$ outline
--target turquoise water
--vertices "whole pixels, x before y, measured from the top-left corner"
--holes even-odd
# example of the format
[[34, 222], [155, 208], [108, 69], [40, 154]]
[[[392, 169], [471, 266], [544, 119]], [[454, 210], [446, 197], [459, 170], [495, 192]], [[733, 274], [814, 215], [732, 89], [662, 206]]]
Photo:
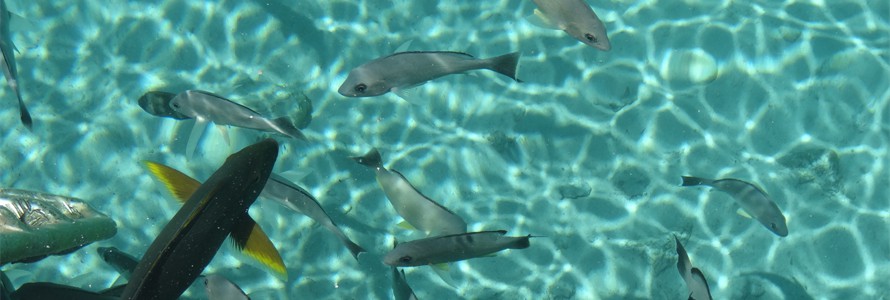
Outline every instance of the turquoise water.
[[[309, 219], [268, 201], [258, 200], [250, 212], [277, 246], [289, 269], [286, 283], [245, 259], [226, 242], [205, 272], [224, 275], [257, 299], [390, 299], [389, 269], [379, 261], [396, 239], [410, 238], [369, 170], [348, 158], [378, 147], [388, 167], [401, 171], [420, 191], [463, 216], [472, 231], [506, 229], [513, 235], [537, 234], [530, 248], [452, 264], [455, 287], [444, 284], [429, 267], [406, 269], [407, 279], [421, 299], [686, 299], [686, 287], [678, 274], [672, 234], [680, 235], [694, 264], [705, 273], [715, 299], [800, 299], [799, 289], [814, 299], [890, 299], [890, 170], [890, 4], [885, 1], [588, 1], [606, 25], [613, 49], [600, 53], [558, 31], [534, 27], [524, 19], [536, 6], [530, 1], [225, 1], [7, 1], [11, 11], [22, 18], [12, 26], [22, 94], [35, 120], [33, 133], [19, 123], [13, 92], [3, 82], [0, 121], [6, 130], [0, 150], [0, 186], [79, 197], [117, 221], [119, 234], [66, 256], [51, 257], [37, 263], [2, 266], [17, 286], [27, 281], [51, 281], [97, 290], [111, 286], [118, 274], [95, 254], [98, 246], [113, 246], [140, 256], [179, 206], [139, 161], [157, 160], [204, 180], [229, 154], [269, 134], [229, 127], [230, 145], [216, 128], [208, 130], [198, 147], [200, 156], [187, 161], [184, 148], [192, 122], [155, 117], [142, 111], [135, 100], [149, 90], [178, 91], [195, 88], [219, 93], [269, 116], [294, 116], [301, 92], [311, 99], [315, 109], [305, 142], [274, 136], [284, 145], [275, 168], [314, 194], [347, 235], [371, 252], [355, 261], [332, 234]], [[445, 77], [421, 86], [408, 102], [394, 95], [360, 99], [346, 98], [335, 92], [352, 67], [389, 53], [410, 40], [410, 50], [456, 50], [484, 58], [520, 50], [519, 84], [490, 72]], [[787, 218], [790, 234], [780, 239], [754, 221], [738, 216], [732, 198], [708, 188], [679, 188], [680, 175], [738, 178], [758, 184], [775, 199]], [[686, 73], [701, 73], [700, 62], [670, 62], [686, 53], [717, 66], [713, 81], [690, 82]], [[185, 297], [206, 297], [197, 283]]]

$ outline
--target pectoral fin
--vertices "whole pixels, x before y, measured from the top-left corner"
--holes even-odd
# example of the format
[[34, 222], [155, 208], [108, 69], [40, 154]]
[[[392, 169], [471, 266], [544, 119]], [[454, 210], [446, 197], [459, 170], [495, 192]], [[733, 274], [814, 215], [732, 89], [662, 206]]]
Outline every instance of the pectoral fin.
[[173, 194], [178, 202], [183, 203], [187, 201], [196, 190], [200, 187], [201, 183], [195, 179], [171, 167], [159, 163], [148, 161], [144, 161], [144, 163], [151, 173], [164, 184], [169, 191]]
[[736, 211], [737, 213], [737, 214], [748, 219], [752, 219], [752, 216], [745, 211], [744, 209], [740, 208]]
[[235, 247], [242, 251], [246, 255], [256, 260], [274, 272], [279, 277], [286, 281], [288, 276], [285, 265], [278, 251], [265, 233], [253, 219], [246, 213], [230, 234]]
[[202, 136], [207, 126], [207, 121], [201, 118], [196, 118], [196, 121], [193, 126], [187, 143], [186, 154], [188, 159], [191, 160], [196, 150], [197, 144]]
[[538, 9], [535, 9], [533, 15], [530, 15], [525, 18], [529, 23], [537, 27], [548, 29], [560, 30], [561, 29], [557, 26]]

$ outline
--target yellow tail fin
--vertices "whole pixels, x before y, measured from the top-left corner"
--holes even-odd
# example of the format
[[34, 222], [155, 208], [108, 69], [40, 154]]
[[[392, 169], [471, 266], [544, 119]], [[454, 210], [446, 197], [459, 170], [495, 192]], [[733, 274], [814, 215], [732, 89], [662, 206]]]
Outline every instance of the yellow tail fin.
[[152, 174], [163, 183], [166, 187], [174, 196], [178, 202], [183, 203], [189, 199], [193, 193], [194, 193], [202, 183], [173, 168], [159, 163], [148, 161], [144, 161], [145, 165]]

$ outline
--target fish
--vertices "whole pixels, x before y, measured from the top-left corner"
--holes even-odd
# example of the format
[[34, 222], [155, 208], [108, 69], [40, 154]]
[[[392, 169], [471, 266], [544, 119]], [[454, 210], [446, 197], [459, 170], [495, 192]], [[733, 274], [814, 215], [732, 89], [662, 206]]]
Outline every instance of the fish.
[[212, 275], [204, 276], [203, 283], [209, 300], [250, 300], [250, 298], [239, 286], [220, 275]]
[[14, 53], [15, 47], [10, 34], [10, 19], [11, 15], [4, 0], [0, 0], [0, 36], [0, 52], [2, 64], [2, 69], [8, 84], [16, 95], [20, 112], [20, 120], [24, 126], [30, 130], [33, 128], [33, 120], [21, 96], [17, 78], [17, 67]]
[[689, 299], [704, 300], [708, 300], [712, 299], [708, 284], [703, 274], [700, 269], [693, 267], [686, 251], [676, 236], [674, 236], [678, 258], [677, 267], [680, 274], [687, 286], [689, 294]]
[[432, 237], [400, 243], [384, 256], [383, 261], [387, 265], [399, 267], [408, 267], [441, 264], [469, 259], [487, 255], [507, 249], [524, 249], [529, 247], [531, 235], [515, 237], [507, 237], [505, 229], [496, 231], [486, 231], [465, 233]]
[[157, 238], [153, 241], [135, 269], [120, 299], [128, 300], [137, 299], [176, 299], [189, 287], [209, 263], [220, 247], [226, 237], [247, 214], [248, 207], [256, 201], [271, 172], [278, 155], [279, 144], [274, 139], [266, 139], [247, 147], [229, 156], [220, 168], [196, 190], [170, 221], [166, 224]]
[[347, 248], [355, 259], [357, 260], [360, 253], [366, 252], [366, 250], [348, 238], [339, 227], [335, 224], [315, 198], [307, 191], [301, 187], [276, 174], [272, 174], [260, 196], [266, 198], [271, 199], [294, 211], [301, 213], [309, 217], [329, 230], [336, 235]]
[[209, 92], [198, 90], [187, 90], [176, 95], [169, 103], [171, 109], [177, 113], [187, 116], [196, 120], [187, 143], [187, 152], [190, 157], [194, 151], [207, 123], [211, 122], [218, 125], [227, 125], [253, 129], [270, 132], [276, 132], [298, 140], [308, 140], [302, 131], [295, 127], [287, 117], [268, 119], [251, 109], [218, 95]]
[[532, 21], [532, 23], [543, 23], [544, 26], [561, 30], [578, 40], [587, 45], [602, 51], [610, 51], [611, 45], [606, 30], [605, 26], [588, 4], [583, 0], [532, 0], [539, 7], [535, 11], [535, 16], [541, 20], [541, 22]]
[[342, 95], [348, 97], [369, 97], [382, 95], [392, 91], [398, 93], [403, 90], [418, 86], [428, 81], [447, 75], [482, 69], [491, 70], [506, 76], [520, 83], [522, 81], [515, 77], [520, 54], [516, 52], [485, 59], [477, 59], [468, 53], [444, 51], [410, 51], [408, 52], [399, 52], [370, 61], [351, 70], [347, 77], [337, 91]]
[[392, 286], [394, 298], [397, 300], [417, 300], [417, 296], [407, 282], [404, 270], [399, 270], [395, 267], [391, 267], [393, 279]]
[[97, 251], [101, 258], [110, 265], [125, 278], [129, 278], [132, 272], [138, 264], [138, 259], [131, 255], [122, 251], [115, 247], [99, 247]]
[[682, 176], [682, 186], [693, 186], [702, 185], [709, 186], [726, 193], [733, 197], [736, 202], [747, 213], [758, 221], [769, 230], [780, 237], [784, 237], [788, 235], [788, 230], [785, 217], [779, 208], [771, 198], [760, 188], [750, 183], [741, 180], [728, 178], [716, 180], [687, 176]]
[[23, 300], [30, 299], [54, 299], [77, 300], [107, 300], [120, 299], [118, 296], [104, 293], [106, 292], [95, 292], [71, 286], [48, 282], [30, 282], [22, 285], [12, 294], [10, 298], [2, 298], [5, 299], [19, 299]]
[[161, 91], [149, 91], [144, 94], [137, 100], [140, 107], [145, 111], [154, 116], [172, 118], [178, 120], [192, 119], [191, 117], [178, 112], [170, 106], [170, 102], [177, 94]]
[[5, 273], [0, 268], [0, 299], [7, 299], [14, 300], [18, 298], [13, 298], [12, 294], [15, 292], [15, 288], [11, 281]]
[[352, 158], [358, 163], [372, 168], [375, 172], [378, 183], [394, 208], [411, 226], [432, 236], [465, 233], [468, 225], [460, 216], [419, 192], [402, 174], [395, 170], [388, 170], [382, 166], [382, 157], [376, 148], [361, 156]]
[[[230, 235], [235, 247], [251, 258], [273, 271], [276, 275], [287, 281], [286, 267], [279, 253], [269, 238], [252, 217], [246, 215], [234, 226]], [[144, 161], [145, 165], [153, 175], [161, 181], [174, 196], [177, 201], [184, 202], [190, 198], [197, 190], [201, 184], [199, 181], [171, 167], [156, 162]]]

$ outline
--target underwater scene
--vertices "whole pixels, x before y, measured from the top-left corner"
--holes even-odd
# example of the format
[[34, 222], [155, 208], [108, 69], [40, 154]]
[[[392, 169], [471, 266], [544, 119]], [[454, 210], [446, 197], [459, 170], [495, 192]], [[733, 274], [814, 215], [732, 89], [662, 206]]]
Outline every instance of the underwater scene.
[[823, 0], [538, 0], [438, 1], [387, 0], [53, 1], [5, 0], [0, 10], [0, 48], [4, 78], [0, 82], [0, 171], [0, 299], [612, 299], [890, 299], [890, 50], [890, 1]]

